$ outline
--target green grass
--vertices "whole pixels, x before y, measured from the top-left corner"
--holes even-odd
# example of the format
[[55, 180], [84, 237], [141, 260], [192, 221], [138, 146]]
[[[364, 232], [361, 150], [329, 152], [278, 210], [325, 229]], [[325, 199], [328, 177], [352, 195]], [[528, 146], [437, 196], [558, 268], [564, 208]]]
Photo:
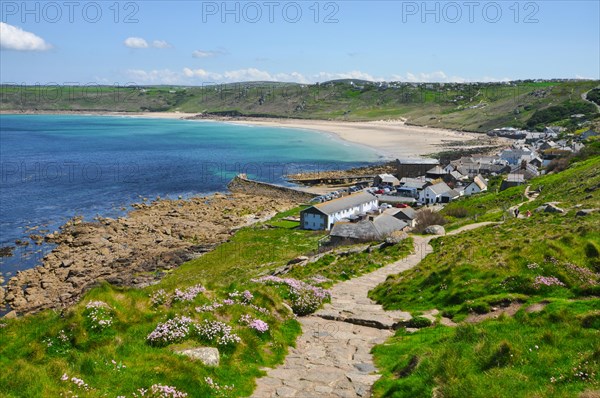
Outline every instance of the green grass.
[[[471, 311], [489, 312], [489, 307], [508, 301], [523, 300], [529, 297], [580, 297], [599, 293], [600, 276], [594, 273], [600, 271], [599, 259], [585, 254], [586, 245], [600, 245], [600, 232], [596, 227], [600, 221], [600, 214], [576, 220], [572, 217], [544, 214], [533, 214], [530, 219], [520, 220], [511, 219], [500, 225], [483, 227], [457, 235], [444, 237], [432, 242], [435, 251], [421, 262], [418, 267], [399, 275], [393, 276], [371, 292], [371, 297], [388, 309], [400, 309], [410, 311], [428, 310], [435, 308], [442, 310], [449, 316], [460, 318]], [[565, 283], [566, 287], [552, 287], [536, 289], [534, 283], [536, 276], [553, 276]]]
[[[368, 248], [358, 253], [340, 255], [330, 254], [326, 254], [318, 260], [301, 267], [294, 267], [289, 274], [292, 277], [299, 279], [305, 279], [315, 276], [321, 276], [332, 281], [344, 281], [373, 271], [381, 267], [405, 257], [413, 251], [413, 240], [408, 238], [395, 245], [375, 248]], [[332, 283], [326, 283], [325, 287]]]
[[[574, 302], [558, 300], [550, 304], [540, 313], [527, 313], [522, 309], [514, 318], [504, 317], [474, 325], [467, 324], [454, 328], [439, 326], [422, 329], [412, 335], [401, 330], [383, 345], [376, 346], [373, 352], [377, 366], [382, 370], [382, 377], [374, 386], [374, 397], [422, 397], [441, 396], [449, 398], [528, 397], [577, 397], [581, 391], [598, 391], [600, 364], [600, 349], [598, 324], [590, 327], [586, 319], [598, 317], [599, 299]], [[582, 371], [589, 376], [575, 375]], [[416, 367], [408, 366], [412, 359]]]

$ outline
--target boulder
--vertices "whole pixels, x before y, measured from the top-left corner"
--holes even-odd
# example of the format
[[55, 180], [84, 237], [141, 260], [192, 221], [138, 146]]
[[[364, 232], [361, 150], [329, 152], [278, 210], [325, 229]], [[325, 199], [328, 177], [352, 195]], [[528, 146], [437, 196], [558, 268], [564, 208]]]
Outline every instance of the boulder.
[[176, 353], [190, 358], [193, 360], [197, 360], [201, 361], [204, 365], [209, 366], [219, 366], [220, 358], [219, 349], [212, 347], [200, 347], [198, 348], [188, 349], [184, 350], [176, 351]]
[[291, 260], [287, 263], [289, 265], [305, 263], [301, 265], [303, 265], [308, 262], [309, 258], [306, 256], [299, 256]]
[[436, 235], [445, 235], [445, 230], [443, 226], [437, 225], [433, 225], [428, 227], [424, 230], [425, 234]]
[[554, 204], [549, 204], [545, 206], [544, 212], [553, 213], [564, 213], [565, 211]]
[[392, 245], [400, 243], [400, 242], [408, 237], [408, 234], [404, 232], [400, 231], [396, 231], [391, 234], [385, 239], [385, 243], [388, 245]]
[[591, 214], [592, 213], [598, 209], [582, 209], [578, 211], [577, 210], [576, 216], [587, 216]]
[[9, 257], [13, 255], [14, 246], [4, 246], [2, 247], [0, 247], [0, 257]]

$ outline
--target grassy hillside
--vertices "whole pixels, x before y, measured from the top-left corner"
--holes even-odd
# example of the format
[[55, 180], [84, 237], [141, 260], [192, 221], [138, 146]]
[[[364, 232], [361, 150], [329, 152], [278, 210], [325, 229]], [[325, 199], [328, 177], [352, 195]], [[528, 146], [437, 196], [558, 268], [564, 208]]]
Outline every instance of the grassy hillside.
[[[597, 111], [592, 104], [581, 99], [583, 94], [598, 86], [599, 81], [522, 81], [507, 83], [436, 84], [432, 83], [378, 83], [344, 80], [312, 85], [285, 83], [254, 82], [200, 87], [130, 87], [88, 86], [80, 87], [0, 86], [0, 110], [143, 111], [175, 111], [213, 114], [227, 116], [254, 116], [357, 121], [406, 118], [413, 124], [484, 132], [494, 128], [505, 126], [525, 127], [533, 117], [530, 127], [551, 123], [574, 127], [579, 123], [597, 119]], [[586, 116], [575, 121], [570, 117], [573, 110]], [[551, 111], [539, 112], [552, 106]]]
[[[412, 248], [412, 242], [407, 240], [400, 244], [361, 252], [329, 255], [301, 269], [293, 269], [290, 276], [310, 284], [290, 289], [283, 283], [261, 283], [251, 280], [281, 267], [297, 256], [315, 251], [324, 233], [296, 230], [298, 223], [281, 220], [285, 216], [298, 215], [299, 208], [278, 215], [268, 222], [239, 230], [230, 241], [210, 252], [171, 271], [159, 284], [143, 289], [118, 288], [105, 284], [88, 292], [78, 305], [63, 311], [49, 311], [16, 319], [2, 319], [0, 326], [0, 397], [53, 397], [67, 396], [92, 397], [141, 396], [141, 389], [151, 390], [153, 386], [169, 386], [195, 397], [248, 396], [253, 392], [255, 379], [265, 373], [259, 369], [280, 363], [300, 332], [300, 325], [289, 310], [290, 306], [298, 313], [312, 312], [327, 296], [320, 298], [315, 294], [334, 280], [347, 278], [370, 271], [406, 256]], [[209, 367], [174, 352], [200, 346], [218, 347], [221, 358], [220, 367]], [[195, 326], [211, 321], [211, 328], [207, 331]], [[175, 396], [149, 393], [143, 396]], [[252, 326], [248, 319], [261, 321]]]
[[[375, 349], [376, 362], [384, 369], [384, 376], [376, 385], [376, 396], [413, 397], [442, 396], [447, 397], [576, 397], [584, 391], [597, 391], [600, 384], [600, 316], [600, 212], [579, 218], [575, 213], [580, 208], [600, 208], [600, 157], [592, 157], [563, 172], [532, 180], [532, 188], [543, 187], [540, 197], [522, 207], [522, 211], [533, 210], [544, 202], [557, 201], [567, 211], [563, 214], [536, 212], [528, 219], [509, 218], [503, 223], [433, 240], [434, 253], [424, 259], [416, 268], [390, 278], [371, 292], [371, 297], [389, 309], [403, 309], [417, 314], [434, 309], [460, 323], [458, 327], [438, 326], [422, 329], [414, 334], [398, 332], [394, 338]], [[499, 219], [508, 204], [522, 202], [522, 187], [503, 192], [496, 200], [493, 193], [458, 202], [452, 206], [478, 210], [480, 216]], [[461, 321], [476, 322], [477, 316], [512, 303], [524, 304], [514, 316], [493, 317], [475, 325]], [[529, 306], [541, 303], [540, 312], [528, 312]]]

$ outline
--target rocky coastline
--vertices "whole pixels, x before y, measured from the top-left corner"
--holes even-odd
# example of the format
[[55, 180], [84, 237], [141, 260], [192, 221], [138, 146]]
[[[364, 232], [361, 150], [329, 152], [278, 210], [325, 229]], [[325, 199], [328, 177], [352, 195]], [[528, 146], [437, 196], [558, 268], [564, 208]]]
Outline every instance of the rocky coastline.
[[164, 272], [201, 255], [228, 239], [238, 228], [273, 217], [275, 213], [292, 207], [298, 203], [287, 197], [271, 197], [235, 193], [199, 197], [183, 200], [162, 200], [131, 205], [134, 209], [125, 217], [115, 219], [98, 217], [92, 222], [86, 222], [79, 218], [72, 219], [56, 231], [45, 236], [45, 240], [58, 246], [44, 258], [41, 265], [18, 273], [10, 279], [5, 287], [0, 287], [0, 310], [7, 303], [12, 311], [7, 316], [27, 314], [50, 308], [59, 309], [75, 303], [89, 289], [103, 281], [120, 286], [142, 287], [155, 283], [163, 276]]

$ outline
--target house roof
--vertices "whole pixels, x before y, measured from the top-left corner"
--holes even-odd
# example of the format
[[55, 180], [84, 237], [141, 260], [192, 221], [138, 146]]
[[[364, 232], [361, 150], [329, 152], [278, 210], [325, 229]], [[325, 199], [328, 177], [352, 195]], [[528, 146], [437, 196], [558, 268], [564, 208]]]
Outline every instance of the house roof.
[[438, 165], [431, 169], [427, 171], [427, 174], [443, 175], [448, 173], [443, 169], [443, 168]]
[[486, 189], [487, 187], [487, 183], [484, 178], [480, 175], [478, 175], [474, 178], [473, 183], [474, 183], [482, 190]]
[[442, 194], [442, 196], [452, 198], [456, 198], [460, 196], [460, 192], [454, 189], [451, 189]]
[[447, 183], [441, 182], [436, 184], [435, 184], [428, 187], [434, 194], [439, 195], [440, 195], [452, 189], [446, 184]]
[[424, 185], [428, 184], [426, 180], [423, 176], [422, 178], [402, 178], [401, 181], [401, 187], [410, 188], [422, 189]]
[[458, 170], [455, 170], [450, 173], [450, 175], [454, 178], [458, 180], [464, 177]]
[[417, 213], [413, 208], [409, 207], [405, 208], [391, 208], [384, 211], [384, 214], [389, 214], [387, 215], [395, 216], [400, 213], [404, 215], [403, 219], [408, 219], [412, 220], [416, 218]]
[[325, 214], [333, 214], [337, 212], [367, 203], [377, 199], [377, 197], [367, 192], [361, 192], [335, 199], [319, 204], [312, 206], [320, 211]]
[[511, 182], [523, 183], [525, 180], [524, 175], [522, 174], [511, 173], [507, 175], [506, 181]]
[[345, 238], [362, 239], [379, 239], [395, 231], [404, 229], [408, 224], [389, 215], [385, 214], [377, 215], [374, 220], [365, 220], [355, 223], [341, 222], [335, 223], [330, 233], [330, 236]]
[[376, 176], [383, 182], [388, 183], [393, 183], [398, 184], [400, 181], [394, 176], [390, 174], [380, 174]]

